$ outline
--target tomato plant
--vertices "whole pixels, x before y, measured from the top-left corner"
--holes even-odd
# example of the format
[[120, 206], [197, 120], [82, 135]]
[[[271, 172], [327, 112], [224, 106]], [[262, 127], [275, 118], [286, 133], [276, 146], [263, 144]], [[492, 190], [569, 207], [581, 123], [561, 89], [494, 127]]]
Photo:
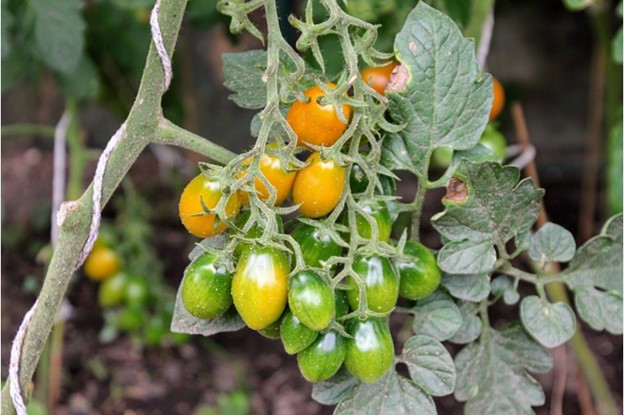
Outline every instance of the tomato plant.
[[344, 168], [340, 166], [333, 160], [324, 160], [318, 152], [313, 152], [306, 161], [307, 166], [298, 171], [293, 187], [292, 195], [294, 204], [300, 205], [299, 212], [304, 216], [311, 218], [318, 218], [326, 215], [332, 211], [337, 205], [341, 198], [344, 190], [346, 173]]
[[[297, 101], [292, 104], [288, 111], [286, 118], [291, 127], [297, 136], [298, 144], [302, 146], [312, 145], [321, 146], [331, 146], [337, 141], [347, 128], [347, 124], [341, 119], [337, 111], [337, 107], [331, 104], [321, 102], [326, 97], [326, 93], [320, 86], [313, 86], [303, 93], [308, 102]], [[344, 104], [342, 108], [343, 117], [348, 121], [351, 113], [351, 106]], [[325, 87], [329, 89], [333, 89], [337, 86], [332, 83], [326, 83]]]

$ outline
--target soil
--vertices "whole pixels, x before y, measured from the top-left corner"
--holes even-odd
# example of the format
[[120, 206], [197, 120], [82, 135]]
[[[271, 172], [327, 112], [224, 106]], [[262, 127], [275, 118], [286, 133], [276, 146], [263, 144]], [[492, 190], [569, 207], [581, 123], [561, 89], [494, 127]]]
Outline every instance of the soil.
[[[185, 345], [160, 348], [139, 348], [126, 335], [109, 344], [101, 344], [97, 337], [104, 321], [96, 300], [97, 285], [77, 274], [67, 295], [72, 312], [66, 324], [61, 392], [54, 414], [189, 414], [202, 405], [213, 405], [223, 396], [240, 390], [248, 399], [251, 413], [281, 415], [332, 414], [333, 408], [320, 405], [310, 398], [311, 385], [301, 377], [294, 357], [286, 354], [278, 341], [268, 339], [250, 330], [215, 335], [209, 338], [195, 337]], [[538, 151], [538, 165], [543, 187], [547, 190], [545, 204], [552, 221], [574, 231], [577, 227], [584, 142], [589, 48], [588, 24], [584, 15], [567, 13], [562, 7], [546, 6], [540, 11], [532, 1], [531, 6], [503, 7], [497, 18], [488, 68], [509, 88], [509, 95], [523, 102], [533, 141]], [[49, 237], [52, 158], [51, 140], [40, 137], [2, 138], [2, 379], [6, 379], [10, 344], [23, 315], [35, 300], [44, 271], [36, 256]], [[154, 246], [162, 261], [167, 282], [175, 291], [180, 281], [193, 241], [176, 222], [175, 186], [167, 182], [168, 169], [180, 169], [187, 178], [194, 170], [193, 163], [174, 157], [174, 164], [167, 164], [152, 151], [146, 151], [129, 173], [137, 188], [142, 189], [153, 207]], [[226, 99], [227, 91], [218, 86], [219, 72], [213, 68], [221, 49], [203, 55], [195, 48], [197, 66], [213, 76], [198, 87], [201, 99], [198, 132], [208, 137], [222, 136], [224, 145], [237, 150], [250, 143], [246, 140], [251, 113], [238, 109]], [[45, 100], [38, 100], [39, 91], [25, 85], [17, 91], [2, 95], [2, 125], [20, 122], [44, 122], [52, 125], [60, 115], [62, 100], [57, 90]], [[620, 408], [622, 404], [622, 337], [584, 330]], [[83, 127], [90, 145], [100, 146], [115, 128], [117, 121], [109, 112], [95, 105], [84, 109]], [[563, 358], [566, 381], [563, 402], [563, 414], [580, 414], [577, 369], [570, 352], [558, 351], [557, 356]], [[439, 200], [443, 193], [433, 191], [424, 214], [423, 241], [434, 248], [440, 241], [427, 222], [432, 214], [440, 210]], [[511, 307], [497, 306], [491, 310], [491, 319], [496, 327], [517, 318], [517, 311]], [[553, 377], [552, 373], [536, 376], [545, 389], [547, 404], [534, 410], [541, 415], [549, 414]], [[451, 415], [462, 413], [462, 406], [449, 397], [435, 399], [439, 413]], [[593, 221], [596, 231], [605, 217], [604, 196], [599, 192], [597, 218]], [[216, 32], [196, 32], [197, 48], [209, 45]], [[511, 143], [515, 142], [509, 113], [501, 117], [501, 125]], [[398, 190], [407, 197], [413, 193], [414, 183], [407, 175]], [[395, 334], [400, 331], [402, 320], [394, 317], [392, 327]], [[85, 175], [92, 178], [94, 166], [91, 162]], [[219, 41], [219, 48], [228, 48], [227, 42]], [[528, 20], [534, 24], [529, 28], [521, 25]], [[461, 349], [449, 344], [452, 354]], [[547, 26], [551, 21], [558, 21], [556, 28]], [[104, 215], [115, 215], [109, 207]]]

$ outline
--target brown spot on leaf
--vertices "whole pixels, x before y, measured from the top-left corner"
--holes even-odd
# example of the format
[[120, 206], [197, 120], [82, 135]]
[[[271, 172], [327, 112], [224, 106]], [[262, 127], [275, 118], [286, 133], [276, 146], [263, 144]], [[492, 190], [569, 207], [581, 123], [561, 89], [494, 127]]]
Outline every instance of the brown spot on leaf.
[[447, 192], [444, 198], [451, 201], [455, 202], [460, 203], [464, 201], [468, 195], [467, 187], [465, 183], [455, 177], [452, 177], [447, 186]]
[[395, 91], [399, 92], [404, 90], [409, 78], [409, 73], [404, 65], [397, 65], [392, 71], [390, 80], [386, 86], [386, 91]]

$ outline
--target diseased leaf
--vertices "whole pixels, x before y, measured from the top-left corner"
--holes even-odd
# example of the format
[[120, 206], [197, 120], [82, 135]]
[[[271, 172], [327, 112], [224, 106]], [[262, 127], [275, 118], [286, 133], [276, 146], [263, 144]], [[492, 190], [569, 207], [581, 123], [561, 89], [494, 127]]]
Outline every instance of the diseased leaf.
[[595, 330], [600, 331], [605, 330], [616, 335], [621, 335], [623, 332], [623, 318], [624, 310], [622, 297], [611, 292], [605, 292], [597, 290], [590, 286], [580, 287], [575, 290], [575, 303], [579, 316], [591, 326]]
[[391, 169], [413, 171], [418, 177], [426, 177], [430, 156], [435, 148], [445, 146], [455, 149], [468, 149], [476, 145], [487, 123], [492, 99], [492, 76], [481, 74], [474, 52], [473, 40], [464, 38], [454, 22], [447, 16], [420, 1], [410, 14], [395, 41], [396, 58], [409, 70], [409, 80], [404, 90], [399, 92], [388, 92], [390, 114], [395, 124], [406, 126], [399, 133], [387, 135], [383, 142], [382, 164]]
[[455, 367], [451, 356], [443, 345], [435, 339], [427, 336], [417, 335], [407, 340], [402, 351], [402, 360], [407, 366], [412, 380], [427, 393], [433, 396], [444, 396], [453, 392], [455, 381]]
[[63, 74], [70, 74], [75, 71], [83, 53], [85, 41], [84, 34], [86, 25], [81, 13], [84, 1], [78, 0], [58, 0], [54, 1], [44, 0], [32, 0], [27, 3], [34, 12], [35, 20], [35, 37], [37, 48], [44, 62], [51, 68]]
[[459, 274], [443, 274], [441, 283], [450, 293], [453, 297], [467, 301], [478, 302], [486, 298], [490, 292], [490, 281], [487, 274], [469, 274], [465, 275]]
[[474, 341], [481, 335], [483, 323], [480, 318], [476, 315], [477, 309], [477, 305], [473, 303], [462, 301], [459, 305], [460, 313], [461, 311], [463, 321], [462, 324], [458, 330], [449, 340], [450, 342], [458, 344], [466, 344]]
[[377, 415], [381, 414], [404, 415], [412, 415], [417, 414], [428, 415], [437, 413], [432, 398], [413, 382], [400, 375], [392, 368], [383, 377], [373, 384], [361, 383], [355, 389], [353, 396], [342, 401], [336, 408], [334, 415]]
[[622, 295], [622, 277], [623, 273], [622, 256], [622, 214], [618, 214], [610, 219], [605, 225], [600, 234], [592, 238], [579, 248], [575, 256], [561, 275], [568, 277], [566, 284], [575, 291], [578, 287], [591, 286], [607, 290], [615, 290]]
[[554, 224], [549, 222], [544, 225], [533, 235], [531, 244], [528, 252], [530, 257], [535, 261], [552, 262], [552, 261], [561, 262], [566, 262], [571, 260], [574, 256], [576, 245], [573, 235], [567, 230], [559, 225]]
[[437, 255], [440, 268], [449, 274], [484, 273], [491, 271], [497, 261], [494, 246], [504, 246], [510, 239], [528, 231], [535, 222], [539, 212], [543, 190], [537, 189], [531, 179], [525, 179], [519, 182], [519, 172], [517, 168], [489, 162], [477, 164], [464, 160], [456, 171], [456, 179], [465, 185], [466, 196], [458, 200], [442, 199], [446, 209], [432, 218], [432, 224], [441, 235], [446, 243]]
[[464, 410], [467, 415], [500, 414], [534, 414], [531, 407], [542, 405], [545, 401], [545, 396], [541, 386], [526, 370], [543, 374], [552, 368], [552, 359], [546, 350], [527, 335], [519, 324], [512, 324], [499, 331], [488, 329], [483, 333], [479, 341], [468, 345], [458, 353], [455, 360], [457, 375], [455, 398], [466, 402]]
[[346, 399], [352, 395], [354, 388], [361, 382], [353, 376], [343, 367], [339, 371], [336, 375], [326, 381], [320, 382], [313, 384], [312, 393], [312, 398], [319, 403], [326, 405], [335, 405]]
[[569, 340], [574, 334], [576, 327], [576, 320], [572, 309], [566, 304], [562, 302], [555, 303], [551, 303], [536, 296], [528, 296], [522, 300], [520, 308], [522, 322], [529, 333], [539, 342], [544, 346], [549, 348], [553, 348], [563, 344]]
[[412, 311], [414, 315], [413, 327], [414, 333], [430, 336], [440, 341], [445, 341], [455, 334], [462, 324], [462, 316], [458, 307], [448, 295], [438, 291], [419, 301]]

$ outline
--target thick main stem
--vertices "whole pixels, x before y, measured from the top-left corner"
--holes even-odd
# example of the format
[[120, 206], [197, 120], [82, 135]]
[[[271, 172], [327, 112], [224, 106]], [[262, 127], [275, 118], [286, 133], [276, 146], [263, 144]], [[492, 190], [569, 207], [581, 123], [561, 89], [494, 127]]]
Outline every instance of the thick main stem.
[[[92, 214], [92, 199], [93, 185], [77, 201], [66, 203], [61, 209], [67, 215], [60, 226], [59, 238], [40, 294], [38, 303], [24, 340], [19, 368], [19, 380], [21, 391], [25, 390], [32, 377], [50, 332], [83, 246], [87, 238]], [[126, 122], [126, 133], [111, 154], [103, 179], [102, 204], [106, 203], [141, 152], [150, 141], [154, 141], [159, 131], [158, 121], [161, 117], [161, 101], [164, 78], [161, 63], [153, 45], [151, 45], [137, 96]], [[168, 51], [172, 51], [177, 38], [187, 0], [163, 0], [160, 11], [161, 16], [160, 21], [164, 42]], [[1, 408], [3, 415], [13, 414], [14, 410], [9, 392], [9, 382], [2, 389]]]

